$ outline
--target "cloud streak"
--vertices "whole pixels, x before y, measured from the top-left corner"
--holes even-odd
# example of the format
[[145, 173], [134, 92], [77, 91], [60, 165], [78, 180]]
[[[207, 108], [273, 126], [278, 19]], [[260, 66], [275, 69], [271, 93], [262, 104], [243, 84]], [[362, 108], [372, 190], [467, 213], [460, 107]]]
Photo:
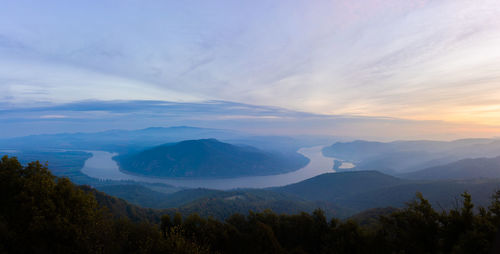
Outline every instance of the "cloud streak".
[[466, 137], [494, 137], [500, 128], [477, 125], [465, 124], [454, 125], [440, 121], [416, 121], [385, 117], [367, 117], [343, 115], [326, 115], [295, 111], [277, 107], [253, 105], [226, 101], [213, 101], [196, 103], [192, 102], [152, 101], [145, 100], [130, 101], [84, 101], [61, 104], [47, 104], [30, 107], [13, 107], [0, 109], [0, 138], [34, 134], [72, 132], [85, 132], [100, 131], [112, 129], [140, 129], [158, 125], [163, 127], [185, 125], [198, 127], [236, 130], [257, 135], [323, 135], [382, 140], [431, 138], [438, 139], [454, 139]]
[[11, 106], [44, 102], [68, 103], [84, 100], [164, 100], [178, 102], [194, 102], [218, 100], [275, 106], [319, 114], [379, 116], [424, 120], [443, 120], [494, 125], [500, 124], [500, 113], [495, 111], [500, 103], [500, 3], [494, 0], [469, 1], [465, 0], [411, 1], [388, 0], [290, 1], [255, 1], [244, 3], [229, 1], [86, 1], [82, 3], [55, 1], [36, 2], [18, 0], [5, 2], [0, 11], [0, 91], [4, 101]]

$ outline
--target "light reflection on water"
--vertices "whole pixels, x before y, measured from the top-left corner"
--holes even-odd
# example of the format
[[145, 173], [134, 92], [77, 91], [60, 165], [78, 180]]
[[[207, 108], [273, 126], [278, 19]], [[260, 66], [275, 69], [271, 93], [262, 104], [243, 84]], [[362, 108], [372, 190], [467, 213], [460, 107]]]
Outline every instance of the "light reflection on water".
[[316, 147], [304, 148], [297, 151], [310, 159], [310, 163], [304, 167], [296, 171], [278, 175], [216, 179], [197, 179], [175, 178], [158, 178], [133, 175], [126, 174], [120, 171], [118, 166], [112, 158], [117, 154], [101, 151], [87, 151], [94, 155], [86, 161], [81, 172], [93, 178], [113, 180], [129, 180], [153, 183], [160, 183], [193, 188], [229, 189], [240, 188], [261, 188], [277, 186], [281, 186], [294, 183], [325, 173], [335, 172], [333, 169], [333, 159], [323, 156], [321, 150], [323, 146], [314, 146]]

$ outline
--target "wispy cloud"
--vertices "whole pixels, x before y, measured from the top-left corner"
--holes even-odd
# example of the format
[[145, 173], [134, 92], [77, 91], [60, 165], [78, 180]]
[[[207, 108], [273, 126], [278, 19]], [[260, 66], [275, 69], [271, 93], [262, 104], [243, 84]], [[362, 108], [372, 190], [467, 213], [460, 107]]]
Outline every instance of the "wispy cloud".
[[67, 116], [63, 115], [41, 115], [40, 118], [43, 119], [60, 119], [67, 118]]
[[[0, 11], [0, 92], [10, 106], [36, 102], [52, 102], [65, 103], [84, 100], [165, 100], [183, 102], [218, 100], [277, 106], [294, 110], [324, 114], [340, 114], [454, 121], [497, 125], [500, 115], [494, 112], [477, 114], [500, 103], [500, 3], [496, 0], [479, 0], [401, 1], [397, 0], [283, 1], [253, 1], [244, 3], [224, 0], [147, 2], [141, 1], [88, 1], [81, 3], [58, 1], [37, 2], [18, 0], [4, 2]], [[488, 105], [476, 106], [479, 100]]]
[[[83, 101], [64, 104], [47, 104], [34, 107], [12, 108], [0, 110], [0, 137], [22, 136], [31, 134], [67, 132], [80, 132], [99, 131], [111, 129], [136, 129], [154, 126], [173, 126], [184, 125], [202, 127], [237, 130], [260, 135], [287, 135], [314, 134], [385, 140], [425, 138], [452, 139], [467, 137], [489, 137], [497, 135], [500, 126], [485, 126], [474, 124], [452, 124], [440, 121], [417, 121], [386, 117], [378, 117], [343, 115], [330, 115], [316, 114], [290, 110], [278, 107], [262, 106], [224, 101], [190, 102], [149, 101], [144, 100], [136, 101], [122, 101]], [[497, 108], [483, 108], [482, 114], [486, 115], [493, 111]]]

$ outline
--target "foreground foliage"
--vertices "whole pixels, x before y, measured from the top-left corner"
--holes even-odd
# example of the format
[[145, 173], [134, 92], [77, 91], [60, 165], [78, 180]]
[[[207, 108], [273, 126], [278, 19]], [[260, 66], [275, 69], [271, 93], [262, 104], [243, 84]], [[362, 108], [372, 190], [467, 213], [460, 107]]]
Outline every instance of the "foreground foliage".
[[[235, 214], [226, 220], [221, 221], [192, 214], [184, 217], [179, 213], [172, 215], [164, 214], [159, 222], [155, 217], [156, 212], [130, 211], [131, 206], [124, 204], [118, 206], [114, 199], [88, 188], [81, 188], [74, 185], [67, 179], [54, 177], [40, 162], [33, 162], [24, 167], [14, 158], [3, 157], [0, 163], [0, 194], [2, 198], [0, 209], [0, 253], [490, 253], [500, 224], [500, 191], [493, 194], [491, 206], [475, 208], [470, 195], [465, 192], [456, 208], [446, 211], [436, 211], [424, 197], [420, 194], [402, 210], [387, 209], [389, 214], [366, 219], [362, 227], [353, 220], [341, 221], [336, 219], [328, 220], [322, 210], [294, 215], [278, 215], [271, 211], [256, 213], [251, 212], [247, 215]], [[98, 200], [108, 200], [104, 207], [98, 204]], [[127, 218], [130, 214], [134, 215], [133, 219]]]
[[205, 249], [174, 234], [167, 239], [163, 238], [157, 225], [146, 223], [134, 223], [127, 219], [116, 219], [106, 208], [100, 207], [91, 192], [85, 192], [73, 184], [66, 178], [57, 178], [50, 173], [45, 165], [35, 162], [30, 163], [24, 168], [16, 158], [9, 158], [5, 156], [0, 160], [0, 193], [1, 197], [0, 216], [0, 253], [205, 253]]

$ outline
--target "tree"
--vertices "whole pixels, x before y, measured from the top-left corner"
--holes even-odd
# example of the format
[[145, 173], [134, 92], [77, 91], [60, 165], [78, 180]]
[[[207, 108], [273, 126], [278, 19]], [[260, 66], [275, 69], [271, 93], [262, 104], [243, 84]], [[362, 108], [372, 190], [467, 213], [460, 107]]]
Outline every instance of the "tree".
[[167, 234], [170, 230], [172, 228], [173, 224], [171, 220], [169, 215], [168, 214], [164, 214], [161, 218], [161, 223], [160, 225], [163, 236], [165, 239], [167, 236]]
[[428, 200], [425, 199], [421, 193], [416, 193], [416, 200], [407, 204], [407, 208], [395, 212], [388, 216], [382, 216], [380, 219], [380, 228], [379, 233], [384, 242], [386, 249], [398, 252], [409, 253], [430, 253], [438, 249], [439, 241], [439, 215], [432, 207]]

